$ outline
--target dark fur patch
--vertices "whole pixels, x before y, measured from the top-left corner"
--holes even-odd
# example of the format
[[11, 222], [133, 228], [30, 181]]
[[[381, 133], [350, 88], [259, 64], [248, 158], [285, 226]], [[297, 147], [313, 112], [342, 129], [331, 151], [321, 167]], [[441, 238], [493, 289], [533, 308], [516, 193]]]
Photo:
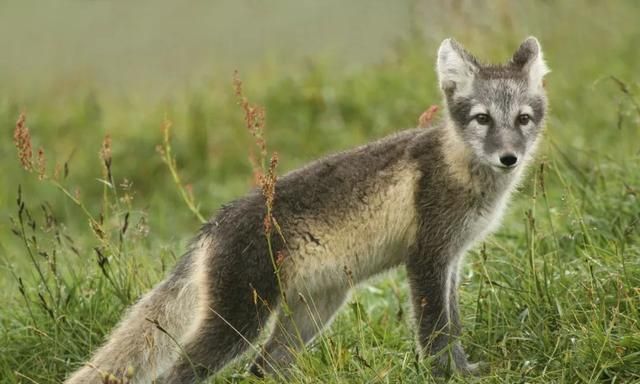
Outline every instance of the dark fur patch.
[[463, 128], [469, 123], [470, 119], [469, 113], [472, 107], [472, 98], [460, 97], [455, 99], [451, 98], [447, 99], [448, 105], [448, 111], [450, 116], [455, 124], [459, 127]]

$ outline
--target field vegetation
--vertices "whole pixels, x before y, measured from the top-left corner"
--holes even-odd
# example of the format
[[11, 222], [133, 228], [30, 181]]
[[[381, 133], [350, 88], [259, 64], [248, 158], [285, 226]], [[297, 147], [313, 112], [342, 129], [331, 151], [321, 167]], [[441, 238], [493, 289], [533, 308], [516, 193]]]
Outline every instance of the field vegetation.
[[[239, 48], [219, 47], [226, 62], [195, 83], [172, 92], [160, 87], [134, 93], [120, 92], [90, 81], [21, 84], [29, 76], [0, 75], [0, 132], [0, 383], [58, 383], [90, 355], [132, 302], [168, 274], [203, 220], [213, 215], [218, 207], [256, 186], [256, 171], [268, 169], [272, 151], [278, 153], [276, 173], [280, 175], [320, 156], [342, 150], [418, 124], [418, 116], [431, 104], [441, 104], [433, 65], [439, 40], [452, 35], [480, 57], [492, 61], [505, 61], [521, 40], [529, 34], [539, 37], [551, 70], [546, 83], [551, 106], [544, 143], [499, 232], [470, 253], [460, 286], [464, 331], [463, 342], [472, 359], [487, 362], [487, 374], [471, 382], [510, 383], [640, 382], [640, 48], [640, 5], [634, 1], [602, 2], [496, 2], [491, 5], [457, 0], [448, 5], [407, 1], [399, 35], [353, 67], [338, 56], [308, 49], [289, 63], [285, 51], [256, 58], [246, 53], [257, 46]], [[332, 327], [300, 355], [287, 383], [411, 383], [432, 381], [428, 365], [417, 357], [404, 271], [397, 270], [359, 287]], [[258, 132], [246, 129], [246, 108], [238, 104], [231, 68], [240, 68], [245, 97], [265, 108], [266, 127]], [[213, 383], [261, 383], [245, 373], [248, 356], [227, 367]], [[358, 9], [348, 5], [349, 22], [358, 27]], [[339, 43], [347, 29], [326, 33]], [[305, 42], [284, 40], [293, 52]], [[284, 18], [306, 13], [299, 4]], [[465, 382], [470, 379], [454, 376], [451, 382]], [[244, 17], [260, 18], [260, 14], [244, 12]], [[266, 383], [284, 381], [276, 376]], [[313, 33], [321, 41], [322, 29]]]

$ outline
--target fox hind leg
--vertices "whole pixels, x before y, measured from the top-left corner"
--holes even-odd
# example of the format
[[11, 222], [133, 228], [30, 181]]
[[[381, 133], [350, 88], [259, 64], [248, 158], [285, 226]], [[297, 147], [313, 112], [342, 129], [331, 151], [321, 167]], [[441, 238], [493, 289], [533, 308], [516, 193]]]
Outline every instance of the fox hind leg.
[[226, 302], [222, 305], [216, 305], [222, 314], [218, 312], [212, 307], [208, 308], [209, 313], [182, 348], [184, 353], [163, 379], [163, 383], [179, 384], [196, 383], [222, 368], [235, 358], [251, 348], [254, 344], [262, 330], [262, 326], [271, 314], [270, 309], [266, 306], [245, 303], [226, 299], [222, 299]]
[[285, 310], [281, 308], [278, 312], [274, 330], [264, 346], [261, 354], [256, 358], [250, 370], [255, 375], [261, 377], [265, 374], [280, 373], [281, 369], [286, 369], [295, 359], [295, 354], [307, 344], [330, 323], [334, 315], [343, 304], [347, 296], [347, 288], [334, 288], [325, 291], [308, 294], [291, 294], [288, 303], [288, 313], [285, 315]]

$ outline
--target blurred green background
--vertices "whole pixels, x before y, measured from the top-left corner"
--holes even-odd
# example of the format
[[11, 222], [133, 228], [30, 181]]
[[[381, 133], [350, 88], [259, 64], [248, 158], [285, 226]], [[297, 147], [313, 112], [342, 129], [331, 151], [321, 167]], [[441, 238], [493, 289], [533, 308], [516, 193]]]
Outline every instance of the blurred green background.
[[[5, 134], [0, 146], [3, 167], [0, 177], [0, 226], [2, 234], [8, 233], [8, 216], [13, 209], [17, 183], [33, 186], [24, 190], [35, 199], [55, 199], [46, 186], [29, 183], [17, 165], [11, 135], [18, 113], [25, 110], [36, 147], [44, 147], [50, 167], [69, 161], [71, 187], [77, 187], [88, 197], [101, 191], [98, 150], [105, 133], [113, 137], [115, 176], [133, 181], [138, 202], [145, 207], [161, 202], [147, 213], [158, 218], [151, 223], [163, 236], [174, 234], [173, 224], [188, 225], [189, 214], [166, 221], [161, 218], [177, 215], [167, 183], [171, 181], [154, 149], [161, 140], [160, 125], [165, 115], [173, 121], [179, 166], [208, 214], [222, 202], [243, 192], [250, 184], [247, 144], [251, 142], [241, 123], [242, 111], [235, 106], [231, 81], [234, 69], [240, 70], [249, 99], [266, 106], [269, 146], [281, 154], [282, 172], [328, 152], [340, 150], [395, 131], [414, 126], [418, 115], [429, 105], [441, 102], [434, 75], [434, 55], [442, 38], [453, 36], [486, 61], [504, 61], [524, 37], [535, 34], [540, 40], [552, 70], [547, 82], [551, 101], [550, 135], [554, 141], [583, 150], [616, 145], [611, 157], [632, 151], [633, 141], [619, 139], [626, 132], [604, 128], [605, 123], [618, 118], [618, 105], [624, 97], [608, 77], [613, 75], [633, 86], [640, 64], [638, 16], [640, 7], [636, 1], [603, 2], [597, 1], [572, 2], [380, 1], [191, 1], [186, 4], [167, 1], [113, 2], [103, 1], [2, 1], [0, 2], [0, 117]], [[12, 249], [12, 239], [2, 236], [2, 250]], [[584, 127], [603, 127], [585, 132]]]
[[[242, 111], [236, 104], [232, 83], [233, 70], [239, 70], [249, 100], [267, 107], [267, 145], [280, 156], [279, 174], [326, 154], [351, 147], [414, 125], [427, 106], [441, 103], [434, 70], [435, 52], [443, 38], [454, 37], [484, 61], [506, 61], [522, 39], [530, 35], [538, 36], [551, 71], [546, 81], [550, 102], [547, 136], [539, 158], [557, 165], [557, 174], [549, 180], [550, 211], [561, 211], [569, 189], [578, 188], [584, 216], [592, 217], [595, 230], [611, 227], [617, 205], [598, 204], [601, 192], [632, 211], [622, 222], [632, 222], [638, 211], [637, 200], [629, 201], [624, 185], [636, 192], [640, 143], [638, 88], [640, 77], [640, 1], [417, 1], [339, 0], [233, 1], [22, 1], [0, 0], [0, 124], [4, 127], [0, 145], [0, 309], [8, 351], [20, 350], [20, 315], [9, 314], [24, 302], [16, 286], [18, 276], [28, 283], [38, 281], [21, 239], [13, 234], [18, 184], [32, 213], [47, 205], [78, 252], [60, 249], [58, 263], [63, 276], [76, 273], [89, 279], [101, 279], [92, 249], [98, 245], [81, 210], [51, 184], [21, 170], [11, 135], [20, 112], [25, 112], [35, 148], [44, 147], [49, 174], [67, 162], [70, 174], [61, 183], [78, 196], [96, 218], [104, 208], [104, 184], [98, 152], [105, 134], [113, 139], [113, 174], [117, 185], [132, 183], [130, 213], [138, 237], [130, 254], [137, 270], [132, 297], [157, 281], [198, 228], [198, 220], [188, 211], [155, 147], [162, 141], [161, 124], [165, 117], [173, 122], [173, 149], [183, 181], [191, 186], [196, 199], [206, 216], [253, 185], [248, 155], [253, 141], [244, 127]], [[533, 182], [528, 184], [506, 221], [505, 239], [522, 237], [526, 226], [520, 217], [529, 204]], [[113, 304], [114, 311], [92, 337], [98, 341], [117, 317], [123, 303]], [[125, 208], [114, 206], [114, 227], [120, 225]], [[44, 228], [42, 249], [55, 242]], [[571, 216], [558, 214], [557, 221], [572, 226]], [[605, 217], [586, 209], [588, 199]], [[58, 378], [69, 360], [56, 366]], [[39, 370], [53, 369], [41, 358]], [[638, 275], [633, 275], [629, 289], [637, 287]], [[73, 359], [87, 352], [80, 344]], [[128, 191], [119, 186], [120, 198]], [[29, 289], [43, 289], [34, 282]], [[15, 371], [8, 361], [4, 369]], [[589, 191], [587, 185], [604, 189]]]

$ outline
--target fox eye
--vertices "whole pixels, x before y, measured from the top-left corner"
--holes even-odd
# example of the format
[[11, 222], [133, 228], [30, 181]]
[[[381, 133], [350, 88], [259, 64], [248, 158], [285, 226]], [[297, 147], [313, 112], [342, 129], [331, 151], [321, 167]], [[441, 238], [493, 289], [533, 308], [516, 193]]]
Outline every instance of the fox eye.
[[487, 114], [481, 113], [476, 115], [475, 114], [474, 119], [478, 124], [483, 125], [487, 125], [491, 121], [491, 117]]
[[520, 114], [517, 119], [518, 124], [522, 125], [526, 125], [530, 122], [531, 118], [531, 116], [527, 114]]

